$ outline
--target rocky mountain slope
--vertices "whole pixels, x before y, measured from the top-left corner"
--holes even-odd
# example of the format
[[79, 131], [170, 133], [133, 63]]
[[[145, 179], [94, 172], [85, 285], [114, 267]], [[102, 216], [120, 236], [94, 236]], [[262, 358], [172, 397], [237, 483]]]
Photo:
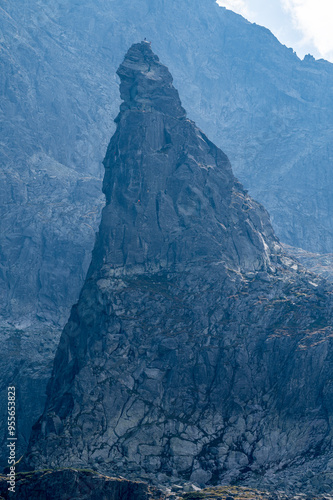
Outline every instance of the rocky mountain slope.
[[187, 118], [167, 69], [152, 52], [149, 43], [143, 42], [131, 47], [118, 70], [122, 103], [116, 120], [117, 128], [107, 149], [103, 187], [106, 201], [89, 271], [79, 299], [61, 336], [48, 389], [45, 411], [34, 428], [25, 463], [37, 468], [72, 466], [168, 484], [173, 481], [192, 481], [199, 485], [224, 483], [325, 493], [333, 487], [332, 420], [332, 288], [326, 282], [307, 272], [286, 254], [275, 236], [265, 209], [252, 199], [233, 176], [228, 158]]
[[297, 259], [308, 269], [332, 282], [333, 280], [333, 253], [324, 254], [320, 254], [306, 251], [300, 248], [292, 247], [288, 245], [283, 245], [287, 252], [291, 254]]

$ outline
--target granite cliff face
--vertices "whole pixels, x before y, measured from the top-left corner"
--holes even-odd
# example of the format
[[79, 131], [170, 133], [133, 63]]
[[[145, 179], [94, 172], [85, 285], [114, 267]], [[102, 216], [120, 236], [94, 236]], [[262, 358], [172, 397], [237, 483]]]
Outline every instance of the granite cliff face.
[[153, 53], [148, 43], [142, 42], [131, 47], [118, 70], [122, 103], [116, 120], [117, 128], [107, 149], [103, 187], [106, 201], [89, 271], [79, 299], [62, 334], [55, 360], [44, 413], [34, 428], [26, 461], [33, 467], [92, 467], [104, 472], [163, 483], [189, 480], [198, 484], [235, 483], [293, 490], [325, 492], [333, 487], [331, 440], [332, 398], [332, 289], [322, 280], [307, 272], [285, 253], [274, 234], [266, 210], [252, 199], [233, 176], [228, 158], [186, 117], [170, 74]]

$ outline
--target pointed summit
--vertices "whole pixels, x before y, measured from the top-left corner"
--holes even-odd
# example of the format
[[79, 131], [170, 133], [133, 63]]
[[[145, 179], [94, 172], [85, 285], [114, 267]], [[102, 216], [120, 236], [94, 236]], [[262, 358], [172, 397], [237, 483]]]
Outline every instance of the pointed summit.
[[105, 172], [103, 187], [107, 202], [103, 215], [93, 261], [89, 274], [104, 264], [130, 273], [130, 267], [141, 266], [143, 270], [163, 269], [179, 265], [183, 267], [186, 262], [223, 262], [231, 268], [251, 271], [261, 269], [273, 271], [278, 263], [277, 255], [281, 253], [281, 248], [273, 233], [266, 210], [250, 198], [233, 175], [229, 161], [225, 154], [211, 142], [186, 116], [177, 91], [172, 85], [172, 76], [152, 51], [149, 42], [140, 42], [130, 48], [118, 70], [121, 81], [120, 90], [123, 101], [117, 120], [117, 130], [110, 142], [104, 162]]
[[117, 73], [121, 80], [120, 89], [121, 98], [125, 101], [120, 108], [122, 112], [128, 109], [137, 109], [143, 111], [151, 111], [152, 109], [178, 118], [185, 117], [185, 111], [182, 107], [177, 90], [172, 85], [173, 78], [167, 68], [159, 62], [159, 58], [153, 52], [149, 42], [144, 41], [140, 43], [133, 44], [127, 53], [123, 62], [118, 69]]

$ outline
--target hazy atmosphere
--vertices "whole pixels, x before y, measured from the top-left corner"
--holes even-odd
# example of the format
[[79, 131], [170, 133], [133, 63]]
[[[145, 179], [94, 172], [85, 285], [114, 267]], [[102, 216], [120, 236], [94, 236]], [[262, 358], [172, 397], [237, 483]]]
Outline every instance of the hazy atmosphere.
[[269, 28], [281, 42], [289, 47], [293, 47], [300, 58], [309, 53], [316, 58], [324, 58], [332, 62], [333, 60], [333, 38], [332, 34], [333, 2], [328, 0], [223, 0], [218, 0], [218, 4], [240, 14], [250, 21]]

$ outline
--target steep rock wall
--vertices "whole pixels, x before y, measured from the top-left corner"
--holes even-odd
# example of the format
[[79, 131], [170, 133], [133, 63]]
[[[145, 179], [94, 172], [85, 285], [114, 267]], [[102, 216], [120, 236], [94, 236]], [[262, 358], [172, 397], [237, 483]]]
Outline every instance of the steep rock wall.
[[34, 428], [26, 463], [34, 467], [87, 466], [133, 478], [139, 477], [162, 483], [177, 478], [202, 484], [224, 482], [323, 492], [332, 486], [331, 437], [332, 289], [326, 282], [307, 272], [285, 253], [274, 234], [265, 209], [250, 198], [233, 175], [227, 157], [186, 117], [168, 71], [152, 52], [147, 41], [132, 46], [118, 70], [122, 103], [117, 121], [117, 129], [109, 145], [104, 162], [106, 171], [103, 186], [106, 202], [89, 272], [79, 299], [63, 332], [56, 356], [44, 414]]

